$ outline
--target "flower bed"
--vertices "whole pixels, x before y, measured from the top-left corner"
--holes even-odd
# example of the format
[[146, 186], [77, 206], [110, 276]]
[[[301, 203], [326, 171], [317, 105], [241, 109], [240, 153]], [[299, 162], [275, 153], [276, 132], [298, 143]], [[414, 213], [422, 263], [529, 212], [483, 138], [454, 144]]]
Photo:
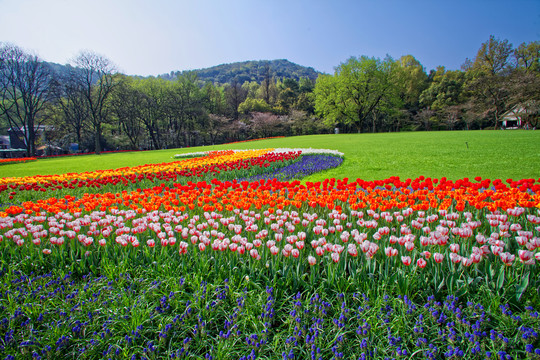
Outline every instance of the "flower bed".
[[35, 157], [25, 157], [23, 158], [12, 158], [0, 159], [0, 165], [11, 164], [19, 163], [23, 163], [28, 162], [35, 161], [38, 159]]
[[[308, 359], [373, 358], [532, 358], [539, 357], [538, 317], [540, 278], [540, 181], [533, 179], [512, 180], [423, 178], [373, 180], [327, 179], [321, 182], [279, 181], [279, 173], [301, 177], [306, 171], [291, 171], [312, 160], [319, 164], [323, 156], [306, 149], [209, 152], [174, 163], [119, 169], [110, 173], [67, 174], [61, 183], [54, 177], [34, 183], [29, 179], [5, 180], [4, 200], [9, 189], [18, 191], [0, 213], [0, 348], [5, 355], [26, 358], [209, 358], [222, 359], [289, 358]], [[233, 177], [266, 170], [272, 174], [269, 179], [237, 180]], [[49, 184], [45, 191], [36, 191], [28, 184]], [[330, 158], [340, 160], [343, 155], [329, 151]], [[89, 192], [93, 183], [99, 191]]]

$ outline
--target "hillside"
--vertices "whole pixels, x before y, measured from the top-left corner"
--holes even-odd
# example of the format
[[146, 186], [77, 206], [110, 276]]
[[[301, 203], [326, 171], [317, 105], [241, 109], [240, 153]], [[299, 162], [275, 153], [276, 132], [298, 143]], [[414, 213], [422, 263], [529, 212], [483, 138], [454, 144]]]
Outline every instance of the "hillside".
[[[246, 81], [253, 81], [260, 83], [264, 80], [269, 69], [270, 77], [281, 78], [292, 78], [298, 80], [301, 78], [309, 78], [315, 81], [320, 73], [312, 68], [299, 65], [291, 62], [285, 59], [273, 60], [248, 61], [217, 65], [209, 68], [192, 70], [197, 73], [200, 80], [223, 84], [235, 81], [242, 84]], [[175, 79], [183, 71], [178, 71], [158, 76], [169, 80]]]
[[[231, 83], [236, 80], [240, 85], [246, 81], [254, 81], [261, 84], [269, 70], [270, 76], [277, 79], [290, 78], [297, 80], [301, 78], [308, 78], [315, 81], [320, 73], [312, 68], [299, 65], [284, 59], [270, 61], [266, 60], [237, 62], [228, 64], [223, 64], [203, 69], [191, 70], [198, 74], [198, 78], [204, 82], [209, 82], [222, 84]], [[56, 74], [63, 78], [67, 77], [72, 66], [68, 65], [64, 65], [50, 62], [46, 62]], [[171, 71], [170, 73], [157, 76], [167, 80], [173, 80], [185, 71]]]

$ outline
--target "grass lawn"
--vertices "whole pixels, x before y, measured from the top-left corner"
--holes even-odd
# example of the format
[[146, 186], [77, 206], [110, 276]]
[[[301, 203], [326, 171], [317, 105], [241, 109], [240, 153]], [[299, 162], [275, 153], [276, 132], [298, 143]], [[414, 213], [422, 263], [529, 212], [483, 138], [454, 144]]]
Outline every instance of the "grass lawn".
[[372, 180], [398, 176], [402, 178], [414, 178], [422, 175], [427, 177], [455, 179], [480, 176], [484, 178], [518, 179], [525, 178], [536, 178], [540, 176], [540, 131], [470, 131], [361, 134], [318, 135], [291, 137], [232, 144], [154, 151], [136, 152], [43, 159], [29, 163], [6, 165], [0, 167], [0, 177], [15, 177], [89, 171], [172, 161], [172, 156], [179, 153], [210, 150], [282, 147], [335, 149], [345, 153], [345, 160], [340, 167], [306, 178], [305, 181], [319, 181], [325, 178], [343, 178]]

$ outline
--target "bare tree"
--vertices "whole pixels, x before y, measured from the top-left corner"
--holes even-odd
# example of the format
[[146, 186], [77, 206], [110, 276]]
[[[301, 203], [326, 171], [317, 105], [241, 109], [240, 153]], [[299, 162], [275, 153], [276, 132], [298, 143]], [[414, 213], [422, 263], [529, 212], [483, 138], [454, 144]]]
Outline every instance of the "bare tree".
[[88, 125], [89, 111], [83, 89], [72, 73], [70, 76], [64, 79], [62, 87], [62, 98], [58, 101], [63, 113], [63, 122], [70, 133], [75, 135], [75, 138], [80, 147], [82, 140], [82, 133]]
[[444, 108], [443, 113], [445, 117], [445, 121], [448, 126], [449, 126], [450, 130], [454, 130], [456, 125], [460, 122], [461, 118], [460, 120], [462, 110], [462, 106], [460, 105], [454, 105]]
[[424, 109], [419, 112], [418, 113], [414, 118], [419, 125], [420, 128], [424, 127], [424, 130], [429, 131], [432, 120], [431, 120], [435, 113], [434, 111], [428, 108], [429, 109]]
[[270, 113], [254, 112], [251, 115], [251, 127], [254, 133], [256, 133], [258, 137], [265, 137], [274, 136], [278, 134], [283, 126], [283, 121], [276, 115]]
[[109, 59], [95, 53], [88, 51], [83, 51], [73, 60], [73, 64], [77, 69], [74, 70], [74, 76], [87, 104], [95, 137], [95, 153], [100, 155], [101, 151], [102, 124], [106, 121], [108, 112], [107, 103], [117, 82], [114, 76], [116, 69]]
[[143, 134], [142, 107], [145, 103], [145, 96], [142, 92], [131, 85], [129, 78], [124, 78], [115, 91], [111, 101], [111, 107], [119, 122], [120, 127], [129, 140], [131, 149], [138, 149], [141, 138]]
[[57, 95], [55, 91], [57, 86], [52, 72], [49, 67], [36, 56], [27, 53], [17, 46], [7, 44], [0, 46], [0, 115], [6, 118], [10, 126], [18, 135], [23, 137], [26, 147], [27, 156], [36, 156], [36, 131], [45, 117], [41, 116], [45, 109]]
[[230, 113], [233, 119], [234, 120], [238, 120], [239, 115], [238, 108], [241, 103], [246, 100], [247, 95], [247, 91], [238, 83], [236, 79], [233, 79], [232, 83], [226, 87], [225, 91], [226, 101], [230, 109]]

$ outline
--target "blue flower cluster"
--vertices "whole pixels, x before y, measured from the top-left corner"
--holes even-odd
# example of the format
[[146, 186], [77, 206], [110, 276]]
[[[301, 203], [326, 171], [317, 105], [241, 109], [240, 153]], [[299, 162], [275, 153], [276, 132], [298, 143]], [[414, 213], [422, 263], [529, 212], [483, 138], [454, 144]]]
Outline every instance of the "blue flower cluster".
[[215, 284], [194, 277], [177, 279], [173, 277], [153, 281], [124, 274], [112, 279], [91, 274], [81, 277], [70, 274], [63, 276], [4, 273], [0, 274], [0, 351], [6, 359], [84, 358], [169, 359], [203, 358], [216, 359], [226, 357], [243, 360], [273, 357], [279, 353], [283, 359], [396, 359], [418, 355], [428, 359], [505, 359], [538, 358], [540, 354], [540, 321], [537, 311], [531, 306], [520, 308], [506, 304], [488, 309], [482, 305], [451, 296], [441, 299], [431, 296], [421, 304], [406, 296], [369, 297], [359, 293], [342, 293], [334, 295], [304, 292], [289, 294], [287, 289], [267, 286], [265, 292], [256, 284], [233, 284], [226, 279]]
[[280, 168], [273, 172], [253, 176], [243, 179], [238, 180], [241, 181], [257, 181], [262, 179], [266, 180], [275, 178], [280, 181], [288, 181], [294, 179], [300, 179], [319, 172], [340, 166], [343, 161], [343, 158], [337, 156], [327, 155], [303, 155], [300, 160], [290, 165]]

